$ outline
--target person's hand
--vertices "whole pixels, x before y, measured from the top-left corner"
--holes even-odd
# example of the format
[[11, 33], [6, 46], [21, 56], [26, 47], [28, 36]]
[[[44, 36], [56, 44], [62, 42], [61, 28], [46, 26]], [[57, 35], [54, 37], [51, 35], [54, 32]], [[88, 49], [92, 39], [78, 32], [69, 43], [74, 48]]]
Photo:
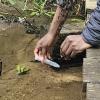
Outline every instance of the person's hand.
[[64, 41], [61, 45], [61, 49], [60, 52], [61, 50], [61, 55], [64, 56], [66, 56], [68, 58], [73, 57], [79, 53], [80, 53], [86, 49], [91, 47], [91, 45], [85, 42], [82, 36], [80, 35], [69, 35]]
[[56, 37], [51, 34], [48, 34], [48, 33], [38, 41], [35, 48], [34, 53], [35, 54], [42, 57], [41, 62], [43, 62], [45, 58], [51, 57], [50, 56], [50, 50], [53, 42], [55, 38]]

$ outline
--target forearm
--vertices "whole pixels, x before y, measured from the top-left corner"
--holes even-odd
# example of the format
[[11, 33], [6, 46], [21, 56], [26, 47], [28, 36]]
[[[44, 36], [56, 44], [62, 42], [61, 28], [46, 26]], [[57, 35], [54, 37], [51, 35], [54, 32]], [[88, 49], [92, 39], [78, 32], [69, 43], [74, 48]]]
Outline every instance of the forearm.
[[54, 17], [50, 26], [48, 33], [53, 34], [51, 35], [55, 36], [60, 33], [60, 31], [66, 19], [68, 12], [66, 9], [60, 6], [57, 6], [57, 9]]
[[98, 1], [98, 3], [97, 7], [94, 12], [93, 12], [89, 21], [82, 33], [83, 39], [88, 43], [94, 46], [95, 46], [99, 45], [100, 47], [100, 1]]

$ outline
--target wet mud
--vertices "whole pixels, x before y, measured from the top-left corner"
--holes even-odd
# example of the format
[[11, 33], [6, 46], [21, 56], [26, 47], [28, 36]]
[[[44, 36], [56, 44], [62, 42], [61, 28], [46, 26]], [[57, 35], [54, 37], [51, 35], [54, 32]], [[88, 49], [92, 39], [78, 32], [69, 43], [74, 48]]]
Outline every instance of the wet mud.
[[[13, 25], [5, 30], [1, 30], [0, 33], [0, 59], [2, 60], [3, 66], [2, 72], [2, 76], [0, 76], [0, 100], [81, 100], [82, 98], [83, 93], [82, 92], [82, 66], [78, 67], [71, 67], [68, 69], [64, 69], [57, 71], [46, 65], [38, 63], [32, 62], [30, 62], [34, 59], [34, 55], [33, 51], [36, 43], [39, 39], [33, 34], [25, 34], [24, 27], [18, 24], [17, 25]], [[16, 65], [18, 64], [22, 64], [29, 67], [31, 69], [30, 70], [27, 74], [23, 75], [17, 75], [16, 70]]]

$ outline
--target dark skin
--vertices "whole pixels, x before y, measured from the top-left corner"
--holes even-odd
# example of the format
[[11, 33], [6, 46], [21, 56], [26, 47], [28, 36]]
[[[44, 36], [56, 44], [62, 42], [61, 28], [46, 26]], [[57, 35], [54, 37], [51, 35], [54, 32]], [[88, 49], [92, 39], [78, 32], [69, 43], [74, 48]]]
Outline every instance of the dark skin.
[[[42, 57], [43, 59], [42, 58], [41, 62], [45, 61], [43, 60], [50, 57], [50, 50], [53, 43], [57, 35], [59, 34], [62, 27], [65, 21], [68, 14], [68, 11], [66, 9], [59, 6], [58, 6], [54, 17], [53, 19], [50, 27], [47, 34], [38, 41], [35, 48], [34, 53], [35, 54], [36, 54]], [[91, 47], [91, 45], [85, 42], [83, 37], [81, 36], [83, 35], [71, 35], [67, 37], [66, 38], [61, 45], [61, 50], [60, 48], [61, 54], [61, 56], [67, 56], [67, 58], [69, 57], [73, 57], [77, 54], [82, 52], [84, 50]]]

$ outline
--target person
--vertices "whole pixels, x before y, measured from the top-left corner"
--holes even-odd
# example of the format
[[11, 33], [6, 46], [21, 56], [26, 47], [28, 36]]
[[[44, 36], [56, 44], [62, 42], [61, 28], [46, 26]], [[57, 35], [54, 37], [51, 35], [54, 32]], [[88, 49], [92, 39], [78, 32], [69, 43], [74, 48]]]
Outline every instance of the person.
[[[67, 36], [61, 45], [60, 49], [61, 55], [62, 56], [73, 57], [79, 53], [80, 53], [84, 50], [94, 46], [99, 46], [100, 44], [100, 0], [98, 0], [96, 9], [94, 11], [91, 15], [91, 16], [87, 24], [80, 35], [71, 35]], [[42, 56], [43, 59], [41, 61], [45, 60], [44, 59], [49, 57], [50, 55], [50, 50], [55, 39], [58, 34], [59, 34], [63, 24], [64, 24], [65, 20], [68, 15], [69, 10], [73, 3], [73, 0], [57, 0], [57, 8], [53, 19], [47, 34], [44, 35], [46, 36], [44, 36], [38, 41], [34, 50], [34, 54], [35, 53]]]

